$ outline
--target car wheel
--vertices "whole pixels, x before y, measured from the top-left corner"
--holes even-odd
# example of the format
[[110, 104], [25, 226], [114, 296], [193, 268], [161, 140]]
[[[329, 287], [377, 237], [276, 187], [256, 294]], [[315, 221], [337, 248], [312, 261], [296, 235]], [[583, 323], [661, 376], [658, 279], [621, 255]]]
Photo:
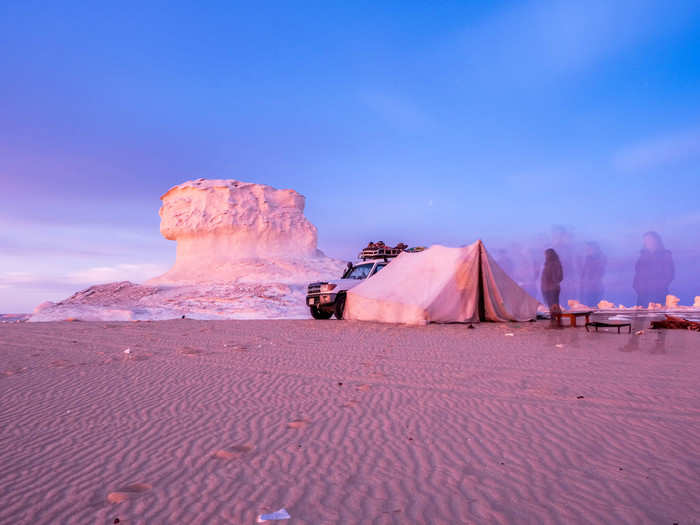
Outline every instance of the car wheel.
[[338, 319], [343, 319], [344, 312], [345, 308], [346, 298], [346, 294], [342, 293], [337, 295], [335, 303], [335, 317]]
[[330, 318], [332, 316], [333, 312], [329, 312], [320, 310], [316, 307], [311, 305], [310, 310], [311, 315], [314, 319], [321, 320], [326, 320]]

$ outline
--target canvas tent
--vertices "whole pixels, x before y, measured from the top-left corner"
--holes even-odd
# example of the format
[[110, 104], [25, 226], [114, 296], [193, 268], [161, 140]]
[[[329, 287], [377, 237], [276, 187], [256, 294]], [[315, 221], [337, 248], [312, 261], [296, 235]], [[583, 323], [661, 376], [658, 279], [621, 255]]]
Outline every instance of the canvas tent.
[[538, 302], [509, 277], [490, 256], [481, 240], [462, 248], [452, 248], [436, 245], [420, 253], [403, 253], [376, 275], [348, 291], [344, 315], [346, 319], [412, 324], [424, 324], [430, 322], [526, 321], [535, 318]]

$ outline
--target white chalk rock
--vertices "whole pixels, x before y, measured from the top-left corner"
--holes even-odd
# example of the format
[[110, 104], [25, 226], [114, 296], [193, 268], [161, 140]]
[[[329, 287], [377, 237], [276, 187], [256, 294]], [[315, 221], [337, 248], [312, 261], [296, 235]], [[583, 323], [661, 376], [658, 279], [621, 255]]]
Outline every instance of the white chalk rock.
[[161, 218], [160, 230], [164, 237], [178, 242], [178, 259], [198, 259], [206, 252], [208, 260], [217, 255], [228, 260], [256, 256], [314, 256], [317, 248], [317, 229], [304, 217], [305, 198], [294, 190], [279, 190], [266, 185], [247, 183], [234, 180], [214, 180], [198, 179], [175, 186], [161, 197], [162, 205], [159, 213]]
[[568, 300], [568, 310], [571, 311], [587, 311], [592, 309], [592, 308], [574, 299], [570, 299], [572, 300]]
[[678, 308], [679, 306], [680, 299], [677, 297], [673, 295], [669, 294], [666, 298], [665, 304], [666, 308]]
[[174, 187], [161, 197], [161, 234], [177, 242], [175, 264], [170, 271], [143, 284], [119, 282], [93, 286], [57, 303], [45, 303], [37, 309], [30, 321], [45, 321], [66, 319], [124, 321], [170, 319], [185, 317], [192, 319], [256, 319], [309, 318], [309, 311], [304, 300], [308, 282], [338, 278], [346, 267], [344, 262], [327, 257], [317, 249], [317, 229], [304, 216], [304, 197], [293, 190], [278, 190], [269, 186], [229, 180], [210, 180], [198, 179]]
[[175, 265], [167, 273], [149, 281], [148, 284], [189, 284], [211, 282], [257, 282], [302, 283], [324, 275], [337, 276], [342, 271], [343, 263], [329, 258], [317, 249], [317, 229], [304, 215], [305, 198], [294, 190], [288, 189], [280, 190], [266, 185], [219, 179], [215, 180], [198, 179], [175, 186], [161, 197], [162, 203], [160, 210], [161, 223], [160, 230], [164, 237], [177, 242]]

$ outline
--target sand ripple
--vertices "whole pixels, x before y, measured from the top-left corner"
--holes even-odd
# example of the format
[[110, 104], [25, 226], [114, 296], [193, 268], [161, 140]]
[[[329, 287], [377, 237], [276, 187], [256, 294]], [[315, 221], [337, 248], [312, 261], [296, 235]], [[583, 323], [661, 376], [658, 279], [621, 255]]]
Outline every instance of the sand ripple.
[[0, 325], [0, 372], [0, 415], [0, 523], [150, 523], [253, 523], [258, 514], [286, 507], [295, 524], [344, 523], [692, 523], [700, 514], [700, 418], [698, 334], [681, 332], [636, 335], [587, 334], [582, 330], [547, 331], [540, 323], [514, 326], [479, 325], [472, 331], [460, 326], [399, 327], [347, 322], [277, 321], [217, 322], [176, 321], [153, 323], [48, 323]]

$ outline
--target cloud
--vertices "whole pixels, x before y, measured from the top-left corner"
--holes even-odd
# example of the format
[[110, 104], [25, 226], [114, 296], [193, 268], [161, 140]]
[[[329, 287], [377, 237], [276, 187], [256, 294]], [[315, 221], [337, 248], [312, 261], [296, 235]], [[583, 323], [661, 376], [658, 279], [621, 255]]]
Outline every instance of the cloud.
[[111, 266], [100, 266], [92, 267], [62, 275], [50, 276], [21, 271], [12, 271], [0, 272], [0, 288], [39, 288], [62, 289], [80, 286], [127, 280], [135, 282], [141, 282], [166, 272], [168, 267], [162, 265], [149, 263], [141, 264], [119, 264]]
[[141, 264], [120, 264], [112, 266], [105, 266], [93, 267], [70, 273], [66, 276], [66, 280], [71, 283], [78, 284], [98, 284], [119, 281], [125, 281], [142, 282], [165, 272], [168, 268], [161, 265], [149, 263]]
[[623, 171], [643, 171], [675, 165], [691, 159], [700, 158], [700, 129], [679, 133], [643, 142], [620, 150], [613, 156], [613, 163], [616, 168]]
[[35, 291], [43, 291], [50, 294], [57, 293], [67, 294], [75, 290], [75, 284], [69, 283], [59, 279], [55, 279], [27, 272], [0, 272], [0, 290], [12, 290], [13, 294], [5, 292], [2, 294], [5, 301], [18, 302], [22, 302], [23, 297], [28, 293]]
[[2, 255], [17, 256], [39, 256], [43, 255], [52, 256], [72, 256], [81, 257], [112, 256], [117, 255], [117, 252], [106, 250], [83, 249], [76, 247], [61, 245], [54, 245], [46, 243], [42, 241], [33, 242], [19, 241], [0, 236], [0, 252]]
[[35, 276], [33, 274], [26, 272], [21, 272], [12, 271], [8, 272], [4, 272], [0, 273], [0, 288], [8, 288], [14, 286], [30, 283], [35, 280]]

